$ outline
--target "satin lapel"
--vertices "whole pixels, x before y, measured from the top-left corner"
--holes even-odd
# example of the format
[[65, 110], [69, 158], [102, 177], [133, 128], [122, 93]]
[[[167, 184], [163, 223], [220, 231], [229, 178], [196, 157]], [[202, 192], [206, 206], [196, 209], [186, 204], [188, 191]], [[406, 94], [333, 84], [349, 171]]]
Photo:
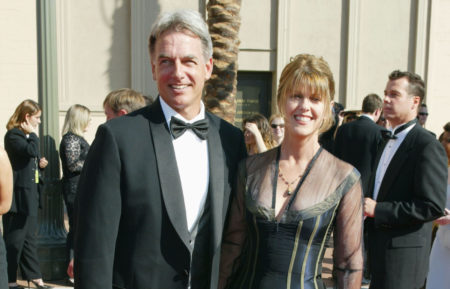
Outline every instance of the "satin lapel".
[[387, 194], [392, 184], [397, 177], [401, 168], [403, 164], [408, 158], [409, 154], [413, 147], [412, 145], [416, 135], [416, 127], [414, 127], [407, 135], [402, 143], [396, 152], [389, 165], [386, 171], [380, 187], [379, 193], [376, 201], [383, 201]]
[[222, 228], [223, 220], [223, 213], [224, 191], [225, 187], [224, 183], [225, 179], [228, 174], [226, 170], [224, 152], [222, 147], [218, 124], [213, 119], [209, 113], [207, 113], [210, 125], [207, 138], [208, 142], [209, 168], [210, 168], [209, 183], [209, 190], [211, 205], [211, 228], [213, 231], [213, 245], [211, 248], [214, 250], [220, 245], [223, 227]]
[[187, 221], [182, 188], [177, 166], [175, 153], [172, 143], [172, 139], [160, 105], [159, 100], [152, 106], [150, 125], [154, 146], [160, 183], [163, 199], [169, 218], [175, 229], [187, 248], [190, 248], [189, 243], [190, 236], [187, 227]]

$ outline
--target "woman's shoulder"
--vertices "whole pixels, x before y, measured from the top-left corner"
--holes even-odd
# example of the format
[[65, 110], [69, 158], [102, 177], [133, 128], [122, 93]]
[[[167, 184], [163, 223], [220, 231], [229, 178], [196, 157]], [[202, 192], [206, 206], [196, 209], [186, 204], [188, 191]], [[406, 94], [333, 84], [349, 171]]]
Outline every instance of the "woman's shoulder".
[[356, 177], [359, 177], [360, 175], [356, 168], [350, 164], [338, 158], [326, 150], [324, 148], [321, 154], [322, 154], [322, 160], [325, 164], [323, 167], [330, 173], [338, 177], [344, 178], [351, 175], [356, 175]]

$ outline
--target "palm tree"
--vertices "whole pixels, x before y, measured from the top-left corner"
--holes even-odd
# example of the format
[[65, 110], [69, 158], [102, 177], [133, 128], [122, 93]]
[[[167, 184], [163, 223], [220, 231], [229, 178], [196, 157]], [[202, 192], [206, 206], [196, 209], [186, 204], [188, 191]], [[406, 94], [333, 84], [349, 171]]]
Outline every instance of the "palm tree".
[[208, 110], [234, 124], [236, 109], [236, 102], [235, 97], [236, 93], [238, 65], [237, 61], [240, 41], [238, 35], [241, 21], [239, 15], [241, 4], [241, 0], [210, 0], [207, 5], [208, 17], [207, 21], [212, 39], [213, 45], [213, 54], [214, 64], [211, 79], [205, 84], [205, 103]]

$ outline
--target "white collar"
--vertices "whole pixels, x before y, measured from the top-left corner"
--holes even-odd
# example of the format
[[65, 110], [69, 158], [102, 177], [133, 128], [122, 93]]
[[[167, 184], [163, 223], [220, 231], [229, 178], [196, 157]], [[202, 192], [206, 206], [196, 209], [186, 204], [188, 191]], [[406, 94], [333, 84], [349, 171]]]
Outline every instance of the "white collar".
[[166, 121], [168, 126], [170, 127], [170, 121], [172, 117], [175, 117], [187, 123], [192, 123], [194, 122], [205, 118], [205, 109], [204, 105], [202, 101], [200, 103], [200, 110], [199, 114], [192, 119], [190, 120], [186, 120], [182, 115], [177, 112], [165, 102], [161, 96], [159, 96], [159, 98], [162, 110]]

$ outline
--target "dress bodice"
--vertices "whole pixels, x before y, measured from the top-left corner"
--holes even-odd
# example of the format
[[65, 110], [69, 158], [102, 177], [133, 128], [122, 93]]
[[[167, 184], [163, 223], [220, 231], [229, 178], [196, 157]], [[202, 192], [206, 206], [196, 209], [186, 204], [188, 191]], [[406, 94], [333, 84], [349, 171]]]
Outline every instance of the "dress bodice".
[[[249, 158], [244, 167], [241, 167], [236, 203], [242, 195], [243, 206], [237, 206], [242, 210], [231, 211], [230, 224], [224, 236], [222, 263], [224, 270], [227, 265], [232, 267], [228, 284], [228, 288], [325, 288], [321, 279], [322, 261], [326, 244], [334, 228], [338, 229], [335, 233], [335, 266], [347, 272], [362, 268], [362, 264], [353, 263], [352, 256], [357, 256], [361, 250], [362, 213], [361, 204], [362, 196], [358, 172], [349, 165], [340, 161], [325, 151], [320, 154], [297, 194], [293, 195], [292, 205], [282, 213], [277, 221], [274, 208], [273, 185], [276, 173], [276, 152], [272, 150], [264, 154]], [[359, 236], [356, 242], [345, 243], [343, 238], [349, 234]], [[238, 227], [244, 224], [246, 228], [241, 231]], [[236, 259], [231, 263], [229, 259], [234, 255]], [[235, 243], [240, 243], [241, 248], [236, 248]], [[239, 219], [240, 213], [243, 219]]]

